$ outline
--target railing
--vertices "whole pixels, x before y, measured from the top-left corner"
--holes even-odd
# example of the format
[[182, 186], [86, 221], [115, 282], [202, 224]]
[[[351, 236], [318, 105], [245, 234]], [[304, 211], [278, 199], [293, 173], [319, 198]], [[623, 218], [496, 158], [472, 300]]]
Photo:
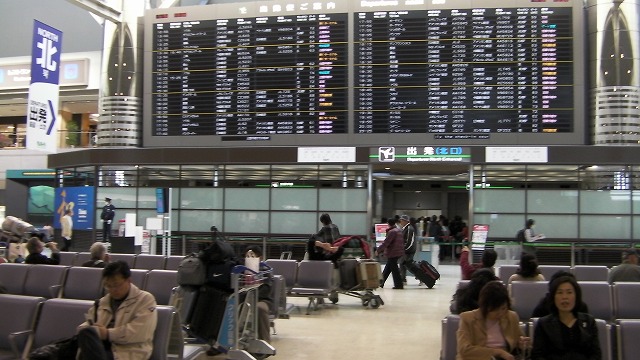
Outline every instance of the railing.
[[[498, 253], [498, 260], [504, 263], [510, 262], [516, 264], [518, 263], [521, 250], [518, 252], [518, 247], [526, 246], [536, 255], [539, 264], [557, 264], [574, 266], [577, 265], [601, 265], [612, 266], [620, 263], [622, 251], [626, 249], [633, 248], [640, 249], [636, 242], [547, 242], [535, 242], [522, 244], [518, 242], [502, 241], [501, 241], [474, 244], [495, 249]], [[455, 254], [457, 249], [469, 243], [453, 242], [448, 242], [435, 244], [451, 248], [453, 254]], [[479, 262], [481, 251], [474, 251], [474, 260]], [[509, 249], [512, 256], [514, 253], [517, 257], [504, 258], [509, 256]], [[473, 248], [474, 242], [468, 245]]]
[[[524, 244], [533, 248], [540, 264], [585, 265], [603, 265], [612, 266], [620, 263], [622, 251], [632, 247], [640, 250], [640, 246], [633, 242], [609, 242], [593, 243], [571, 242], [535, 242]], [[246, 245], [258, 245], [262, 247], [266, 258], [278, 258], [283, 251], [291, 251], [294, 259], [301, 260], [304, 256], [308, 238], [302, 237], [254, 236], [230, 236], [225, 239], [230, 242], [237, 254], [241, 253]], [[185, 255], [199, 250], [211, 241], [212, 237], [203, 235], [182, 235], [167, 237], [159, 235], [157, 239], [157, 253], [161, 254], [163, 240], [171, 248], [171, 255]], [[499, 252], [499, 261], [503, 249], [508, 246], [517, 247], [523, 245], [517, 242], [499, 241], [484, 243], [485, 248], [493, 248]], [[436, 245], [450, 247], [454, 255], [456, 249], [466, 245], [473, 247], [474, 243], [448, 242], [446, 243], [432, 243]], [[475, 261], [480, 261], [481, 251], [474, 251]], [[517, 258], [509, 259], [514, 263], [518, 262], [520, 255], [518, 251]]]

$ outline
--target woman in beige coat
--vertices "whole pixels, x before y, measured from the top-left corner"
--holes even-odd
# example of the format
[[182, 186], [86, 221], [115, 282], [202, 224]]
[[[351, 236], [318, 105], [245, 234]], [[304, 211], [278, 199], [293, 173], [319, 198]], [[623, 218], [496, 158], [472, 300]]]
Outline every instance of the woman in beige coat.
[[460, 324], [457, 333], [457, 360], [489, 360], [493, 358], [507, 360], [514, 360], [514, 354], [530, 347], [530, 338], [524, 337], [520, 329], [518, 315], [510, 309], [510, 300], [506, 287], [498, 281], [493, 281], [486, 284], [480, 292], [478, 309], [460, 314]]

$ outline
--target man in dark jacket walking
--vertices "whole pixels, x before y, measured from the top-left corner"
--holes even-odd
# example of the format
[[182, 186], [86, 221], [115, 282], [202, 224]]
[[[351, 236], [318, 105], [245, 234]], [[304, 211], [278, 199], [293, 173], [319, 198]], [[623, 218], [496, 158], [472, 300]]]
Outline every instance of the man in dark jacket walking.
[[383, 278], [380, 285], [382, 288], [390, 273], [392, 274], [394, 283], [393, 289], [403, 289], [403, 284], [399, 269], [398, 262], [404, 255], [404, 240], [402, 230], [395, 226], [389, 230], [384, 241], [376, 251], [376, 255], [383, 253], [387, 257], [387, 262], [383, 271]]
[[403, 235], [404, 249], [404, 256], [401, 262], [400, 270], [402, 279], [405, 284], [406, 282], [406, 276], [407, 268], [405, 263], [413, 262], [414, 256], [417, 248], [417, 244], [415, 236], [415, 230], [413, 226], [410, 222], [410, 219], [408, 215], [402, 215], [399, 220], [399, 225], [402, 230]]

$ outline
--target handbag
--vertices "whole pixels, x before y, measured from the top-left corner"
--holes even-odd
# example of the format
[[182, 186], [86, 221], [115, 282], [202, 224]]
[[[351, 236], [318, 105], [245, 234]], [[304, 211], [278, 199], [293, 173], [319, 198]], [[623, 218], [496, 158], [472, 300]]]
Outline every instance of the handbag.
[[[55, 341], [53, 343], [42, 346], [32, 351], [29, 355], [29, 360], [75, 360], [78, 350], [78, 340], [77, 335], [72, 336], [72, 337]], [[94, 301], [94, 324], [97, 320], [97, 316], [99, 301], [99, 299]]]
[[56, 342], [40, 347], [31, 352], [29, 356], [29, 360], [71, 360], [75, 359], [78, 348], [77, 336], [74, 335], [73, 337], [56, 341]]

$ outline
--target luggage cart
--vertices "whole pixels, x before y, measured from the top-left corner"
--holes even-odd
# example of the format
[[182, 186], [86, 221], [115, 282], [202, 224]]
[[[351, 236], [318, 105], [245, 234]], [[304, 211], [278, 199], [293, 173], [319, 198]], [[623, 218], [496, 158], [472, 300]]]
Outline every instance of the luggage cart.
[[338, 301], [338, 294], [342, 294], [360, 299], [364, 307], [368, 306], [375, 310], [385, 303], [382, 298], [373, 291], [379, 287], [380, 279], [380, 264], [376, 261], [370, 260], [344, 259], [340, 260], [339, 285], [337, 289], [330, 294], [329, 299], [335, 305]]
[[232, 273], [232, 283], [234, 291], [227, 304], [226, 310], [216, 346], [220, 350], [227, 353], [227, 358], [237, 360], [254, 360], [263, 359], [276, 354], [276, 349], [265, 341], [257, 338], [258, 326], [258, 289], [271, 275], [272, 269], [262, 262], [261, 267], [269, 270], [255, 272], [242, 265], [234, 266]]

